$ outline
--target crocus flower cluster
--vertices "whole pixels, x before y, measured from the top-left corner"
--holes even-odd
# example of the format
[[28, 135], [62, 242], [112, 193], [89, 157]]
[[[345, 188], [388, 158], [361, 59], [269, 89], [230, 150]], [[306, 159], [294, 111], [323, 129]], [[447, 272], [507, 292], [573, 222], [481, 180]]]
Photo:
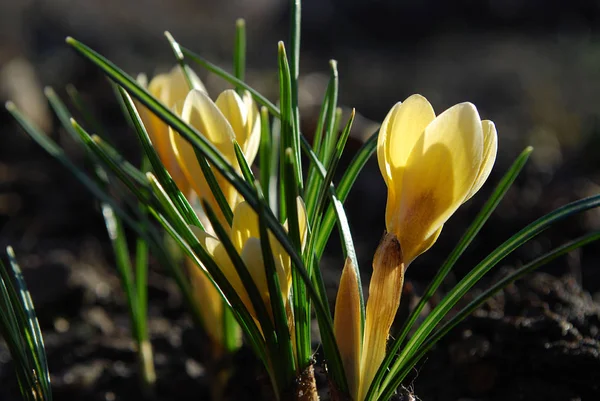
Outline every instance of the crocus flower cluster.
[[[256, 156], [260, 139], [260, 114], [250, 94], [246, 92], [240, 97], [234, 90], [227, 90], [221, 93], [213, 103], [200, 79], [190, 69], [187, 79], [181, 67], [176, 66], [168, 73], [158, 75], [152, 79], [147, 87], [150, 93], [179, 115], [183, 120], [192, 126], [215, 146], [232, 166], [239, 170], [234, 150], [234, 139], [239, 144], [250, 165]], [[208, 203], [217, 214], [224, 227], [228, 225], [207, 182], [192, 146], [155, 115], [143, 107], [139, 107], [140, 114], [153, 144], [161, 160], [182, 193], [191, 201], [201, 199]], [[190, 260], [186, 260], [196, 299], [199, 305], [207, 331], [215, 344], [220, 345], [223, 337], [222, 328], [223, 304], [217, 291], [204, 273]], [[215, 178], [229, 205], [239, 217], [242, 213], [236, 211], [244, 209], [241, 198], [237, 192], [219, 173], [215, 171]], [[201, 208], [196, 201], [201, 219], [207, 232], [197, 231], [199, 238], [210, 251], [215, 249], [214, 242], [218, 241], [211, 235], [212, 229]], [[223, 258], [217, 258], [219, 265], [232, 283], [236, 282], [237, 273], [231, 271]], [[243, 227], [238, 216], [231, 231], [242, 231]], [[142, 83], [147, 83], [144, 76], [137, 79]]]
[[[435, 243], [445, 223], [458, 208], [478, 191], [488, 177], [496, 157], [497, 141], [495, 126], [491, 121], [481, 120], [475, 106], [469, 103], [457, 104], [436, 117], [430, 102], [420, 95], [413, 95], [404, 102], [396, 104], [388, 114], [380, 129], [377, 147], [377, 156], [380, 170], [388, 189], [386, 212], [386, 233], [375, 253], [364, 322], [362, 327], [357, 270], [349, 258], [343, 270], [336, 302], [334, 329], [352, 399], [363, 401], [370, 385], [385, 356], [389, 332], [400, 303], [405, 271], [412, 262]], [[249, 164], [255, 159], [260, 139], [260, 115], [251, 97], [247, 92], [240, 96], [233, 90], [223, 91], [213, 103], [198, 77], [192, 74], [187, 79], [179, 67], [175, 67], [170, 73], [156, 76], [149, 84], [149, 91], [210, 141], [233, 167], [239, 170], [234, 148], [234, 141], [238, 142]], [[221, 212], [199, 164], [196, 153], [188, 142], [148, 111], [142, 109], [142, 117], [160, 157], [179, 188], [190, 199], [195, 195], [210, 205], [227, 231], [234, 246], [244, 262], [265, 304], [271, 305], [260, 239], [259, 220], [256, 213], [224, 178], [215, 172], [217, 182], [233, 212], [233, 221], [230, 228]], [[256, 313], [244, 285], [222, 243], [214, 236], [205, 218], [206, 230], [193, 227], [195, 235], [220, 268], [252, 316], [256, 319]], [[202, 271], [190, 262], [189, 271], [210, 335], [218, 343], [222, 336], [220, 320], [223, 310], [217, 291]], [[268, 234], [284, 301], [287, 311], [292, 281], [290, 258], [276, 239]], [[306, 214], [302, 200], [298, 198], [300, 234], [303, 243], [307, 232]], [[295, 331], [290, 325], [290, 336]]]

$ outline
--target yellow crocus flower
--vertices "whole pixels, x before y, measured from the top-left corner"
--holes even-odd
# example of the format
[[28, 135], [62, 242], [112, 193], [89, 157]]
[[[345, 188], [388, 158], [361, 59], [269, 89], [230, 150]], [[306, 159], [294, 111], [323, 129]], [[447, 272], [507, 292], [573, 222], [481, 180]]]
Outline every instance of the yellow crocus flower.
[[[221, 93], [214, 103], [205, 92], [198, 90], [193, 90], [188, 93], [182, 106], [180, 114], [182, 119], [195, 128], [219, 150], [229, 164], [239, 171], [239, 167], [234, 149], [233, 140], [237, 141], [241, 148], [250, 166], [256, 156], [260, 140], [260, 115], [251, 95], [247, 92], [241, 97], [233, 90], [227, 90]], [[185, 139], [171, 129], [170, 136], [175, 154], [185, 176], [196, 193], [198, 197], [207, 201], [220, 218], [221, 222], [225, 225], [224, 219], [202, 171], [193, 148]], [[242, 200], [235, 188], [219, 173], [215, 171], [215, 178], [229, 205], [232, 209]]]
[[[270, 299], [261, 245], [258, 216], [249, 204], [244, 201], [235, 206], [233, 220], [230, 234], [230, 238], [236, 250], [244, 262], [269, 312], [271, 312]], [[233, 264], [221, 242], [210, 234], [195, 227], [191, 227], [203, 247], [212, 257], [253, 317], [257, 318], [256, 313], [245, 288]], [[291, 266], [291, 260], [289, 255], [271, 233], [269, 233], [269, 240], [282, 293], [282, 297], [287, 305], [292, 283]], [[297, 201], [300, 233], [301, 240], [304, 245], [307, 230], [306, 211], [302, 201], [299, 197]]]
[[[352, 397], [356, 401], [364, 400], [369, 387], [386, 354], [386, 344], [390, 329], [400, 303], [405, 270], [415, 258], [430, 248], [437, 239], [444, 224], [460, 205], [465, 202], [478, 191], [488, 177], [495, 160], [497, 149], [497, 136], [495, 126], [491, 121], [481, 120], [475, 106], [470, 103], [461, 103], [436, 116], [430, 103], [421, 95], [413, 95], [404, 102], [395, 105], [382, 123], [378, 139], [377, 152], [379, 166], [388, 189], [386, 212], [386, 233], [375, 254], [366, 311], [364, 332], [358, 344], [352, 344], [356, 335], [351, 322], [335, 326], [338, 343], [345, 344], [341, 354], [353, 352], [360, 365], [349, 355], [342, 355]], [[355, 271], [346, 264], [339, 290], [351, 295], [337, 295], [336, 316], [346, 310], [356, 310], [359, 304], [358, 293], [351, 292], [345, 284], [352, 285]]]
[[397, 237], [401, 245], [404, 261], [407, 265], [419, 255], [431, 247], [441, 232], [442, 226], [454, 212], [480, 188], [488, 177], [496, 157], [497, 137], [494, 123], [487, 120], [481, 121], [475, 105], [468, 103], [462, 103], [452, 107], [436, 117], [432, 107], [426, 99], [419, 95], [413, 95], [404, 102], [396, 104], [388, 114], [380, 129], [377, 148], [378, 163], [388, 189], [388, 196], [386, 208], [386, 230]]
[[[180, 190], [185, 196], [189, 196], [190, 185], [181, 168], [175, 156], [169, 134], [169, 128], [165, 123], [147, 108], [136, 103], [142, 120], [153, 145], [157, 152], [162, 162]], [[157, 75], [147, 85], [147, 77], [141, 73], [138, 77], [138, 81], [142, 86], [147, 87], [148, 91], [157, 99], [170, 109], [174, 109], [177, 105], [181, 105], [189, 92], [190, 87], [180, 66], [175, 66], [170, 72]], [[189, 70], [189, 76], [193, 86], [198, 90], [206, 92], [205, 88], [201, 81], [193, 71]]]

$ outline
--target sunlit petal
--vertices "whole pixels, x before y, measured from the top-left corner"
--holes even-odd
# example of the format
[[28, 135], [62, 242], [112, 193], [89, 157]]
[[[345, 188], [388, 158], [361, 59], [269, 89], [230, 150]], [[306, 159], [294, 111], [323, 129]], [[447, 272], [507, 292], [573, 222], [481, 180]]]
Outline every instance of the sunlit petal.
[[219, 240], [194, 226], [190, 226], [196, 237], [202, 246], [212, 257], [227, 280], [231, 285], [242, 301], [247, 308], [254, 313], [250, 299], [234, 266], [225, 249]]
[[426, 129], [408, 158], [403, 178], [402, 190], [397, 197], [392, 220], [388, 222], [388, 230], [395, 233], [400, 240], [406, 263], [410, 263], [417, 255], [422, 243], [433, 235], [450, 216], [463, 202], [469, 193], [478, 174], [482, 159], [483, 139], [482, 126], [476, 109], [471, 103], [462, 103], [447, 110], [434, 120]]
[[233, 145], [233, 141], [235, 135], [229, 123], [223, 114], [212, 100], [203, 92], [196, 90], [192, 90], [186, 97], [181, 115], [182, 119], [194, 127], [222, 153], [227, 160], [231, 161], [235, 160]]
[[470, 199], [483, 185], [489, 176], [495, 161], [497, 153], [498, 139], [495, 125], [492, 121], [486, 120], [482, 120], [483, 140], [484, 138], [483, 147], [483, 152], [482, 161], [477, 178], [466, 200]]
[[[232, 165], [236, 166], [232, 139], [234, 134], [231, 127], [217, 107], [203, 92], [195, 90], [189, 93], [185, 100], [181, 114], [182, 119], [199, 130], [223, 155]], [[218, 215], [222, 218], [221, 212], [197, 160], [196, 153], [191, 145], [177, 133], [171, 132], [170, 136], [175, 153], [186, 177], [200, 199], [206, 199]], [[230, 207], [234, 207], [239, 199], [237, 191], [219, 172], [213, 169], [216, 180]]]
[[241, 255], [251, 276], [259, 291], [264, 302], [269, 303], [269, 293], [265, 269], [260, 238], [256, 237], [250, 237], [245, 243], [242, 250]]
[[335, 305], [334, 324], [334, 332], [347, 379], [350, 395], [353, 399], [357, 400], [359, 388], [361, 353], [363, 337], [361, 326], [360, 296], [358, 278], [356, 274], [356, 269], [353, 265], [351, 259], [347, 257], [342, 273], [341, 277]]
[[422, 95], [412, 95], [402, 103], [397, 103], [387, 115], [380, 129], [377, 152], [381, 172], [389, 187], [389, 181], [393, 179], [393, 184], [396, 189], [401, 188], [403, 169], [413, 148], [429, 123], [435, 119], [435, 113], [430, 103]]
[[258, 216], [254, 210], [246, 201], [238, 203], [233, 212], [234, 217], [233, 218], [231, 232], [231, 238], [236, 249], [241, 252], [249, 238], [260, 238], [260, 233]]
[[247, 132], [242, 149], [249, 164], [252, 164], [258, 152], [260, 142], [261, 130], [261, 116], [256, 104], [248, 91], [244, 91], [242, 98], [246, 109], [248, 110]]
[[220, 94], [215, 102], [216, 105], [230, 125], [233, 130], [235, 138], [239, 143], [244, 143], [247, 136], [246, 128], [248, 120], [248, 111], [245, 107], [243, 101], [234, 90], [229, 89], [224, 91]]
[[223, 340], [223, 325], [218, 323], [222, 321], [223, 308], [223, 304], [221, 296], [218, 291], [208, 277], [206, 272], [202, 271], [189, 257], [186, 260], [187, 271], [188, 270], [193, 291], [193, 295], [203, 320], [205, 323], [204, 327], [214, 344], [221, 344]]

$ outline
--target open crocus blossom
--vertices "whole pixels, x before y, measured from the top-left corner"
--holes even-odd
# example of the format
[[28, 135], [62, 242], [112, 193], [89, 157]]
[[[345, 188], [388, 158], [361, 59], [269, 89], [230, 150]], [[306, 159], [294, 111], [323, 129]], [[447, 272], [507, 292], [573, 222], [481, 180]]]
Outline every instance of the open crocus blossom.
[[[189, 195], [190, 185], [181, 168], [176, 158], [170, 138], [168, 126], [159, 118], [145, 107], [138, 104], [138, 110], [152, 143], [165, 167], [182, 193], [187, 196]], [[170, 109], [173, 109], [181, 106], [190, 90], [190, 86], [180, 66], [175, 66], [170, 72], [157, 75], [147, 85], [147, 77], [141, 73], [138, 77], [138, 82], [147, 88], [150, 93]], [[193, 87], [201, 91], [206, 92], [205, 88], [201, 81], [193, 71], [189, 70], [188, 74]]]
[[[481, 120], [475, 106], [470, 103], [461, 103], [436, 116], [430, 103], [421, 95], [413, 95], [404, 102], [396, 104], [388, 114], [381, 126], [377, 146], [378, 163], [388, 189], [386, 212], [386, 233], [375, 254], [366, 310], [364, 331], [362, 338], [349, 323], [335, 327], [338, 342], [345, 345], [339, 349], [341, 353], [360, 353], [353, 359], [342, 354], [352, 398], [357, 401], [364, 400], [370, 385], [385, 356], [387, 338], [400, 302], [405, 270], [415, 258], [430, 248], [438, 238], [444, 224], [460, 205], [476, 193], [488, 177], [496, 157], [497, 137], [495, 126], [491, 121]], [[343, 286], [355, 282], [351, 277], [356, 271], [345, 265], [336, 306], [336, 316], [348, 310], [356, 312], [359, 302], [357, 293]], [[351, 344], [357, 336], [361, 344]]]
[[[247, 202], [241, 202], [235, 207], [231, 230], [229, 235], [236, 250], [244, 262], [269, 312], [270, 310], [270, 297], [262, 251], [258, 215]], [[192, 226], [194, 233], [205, 250], [209, 253], [253, 317], [257, 318], [256, 313], [244, 285], [223, 245], [218, 239], [196, 227]], [[291, 288], [292, 281], [290, 256], [275, 237], [269, 232], [269, 241], [272, 252], [284, 303], [287, 304]], [[297, 201], [298, 209], [298, 216], [301, 244], [305, 242], [307, 228], [306, 213], [303, 201], [299, 197]]]

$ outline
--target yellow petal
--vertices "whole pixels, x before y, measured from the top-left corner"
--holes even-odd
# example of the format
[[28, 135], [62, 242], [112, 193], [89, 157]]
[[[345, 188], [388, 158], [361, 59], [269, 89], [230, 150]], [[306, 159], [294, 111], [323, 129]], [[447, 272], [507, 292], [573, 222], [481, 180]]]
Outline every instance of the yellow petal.
[[[284, 249], [278, 240], [277, 241], [271, 232], [269, 232], [269, 236], [271, 246], [275, 261], [277, 267], [282, 269], [285, 273], [285, 277], [287, 277], [286, 284], [287, 285], [281, 284], [282, 291], [287, 300], [290, 291], [292, 278], [291, 271], [291, 259], [288, 253]], [[297, 205], [299, 229], [301, 244], [301, 249], [304, 249], [307, 235], [307, 217], [305, 205], [301, 197], [296, 198]], [[288, 223], [287, 220], [284, 224], [285, 229], [288, 230]]]
[[260, 239], [256, 237], [253, 237], [248, 239], [245, 243], [241, 253], [241, 256], [245, 263], [248, 270], [262, 297], [266, 305], [269, 301], [269, 295], [268, 286], [266, 278], [266, 273], [263, 260], [261, 243]]
[[356, 274], [356, 269], [353, 265], [351, 259], [347, 257], [342, 273], [335, 306], [334, 323], [334, 332], [336, 340], [340, 353], [349, 388], [350, 396], [353, 400], [358, 400], [360, 373], [361, 352], [363, 337], [361, 330], [360, 299], [358, 278]]
[[435, 113], [430, 103], [422, 95], [412, 95], [402, 103], [397, 103], [388, 114], [381, 126], [378, 141], [377, 151], [379, 167], [388, 187], [391, 179], [396, 190], [401, 185], [402, 171], [413, 148], [429, 123], [435, 119]]
[[298, 196], [296, 199], [298, 215], [299, 230], [300, 234], [301, 248], [303, 250], [305, 246], [307, 233], [307, 214], [305, 205], [301, 197]]
[[247, 134], [246, 132], [246, 128], [248, 121], [248, 111], [245, 106], [242, 99], [239, 96], [234, 90], [229, 89], [224, 91], [220, 94], [215, 102], [216, 105], [230, 125], [233, 130], [235, 139], [241, 144], [245, 142]]
[[[176, 102], [182, 102], [190, 91], [190, 86], [180, 66], [176, 65], [168, 74], [161, 74], [155, 77], [151, 82], [149, 86], [149, 91], [169, 108], [172, 108]], [[190, 69], [187, 70], [192, 84], [192, 88], [206, 93], [206, 90], [203, 84], [196, 74]]]
[[[181, 115], [183, 120], [197, 128], [226, 158], [232, 156], [233, 150], [233, 133], [229, 124], [208, 96], [200, 91], [194, 90], [189, 93], [184, 103]], [[192, 146], [176, 132], [170, 129], [170, 137], [174, 152], [186, 178], [200, 199], [204, 199], [210, 204], [222, 223], [226, 225], [225, 220], [221, 212], [197, 160], [196, 154]], [[228, 181], [217, 171], [213, 170], [218, 184], [223, 192], [230, 207], [234, 207], [239, 199], [238, 193]]]
[[[270, 306], [270, 295], [267, 282], [266, 273], [262, 251], [261, 239], [252, 237], [248, 239], [244, 246], [241, 255], [252, 277], [270, 314], [272, 318], [272, 310]], [[284, 287], [287, 279], [283, 270], [275, 264], [276, 270], [281, 287]], [[288, 301], [286, 296], [284, 299], [284, 304]]]
[[219, 240], [194, 226], [190, 226], [195, 235], [202, 246], [211, 256], [225, 277], [239, 296], [244, 304], [253, 315], [255, 315], [250, 299], [240, 278], [224, 247]]
[[252, 207], [247, 202], [243, 201], [236, 206], [233, 212], [233, 218], [231, 230], [231, 239], [238, 252], [241, 252], [249, 238], [260, 238], [260, 233], [258, 216]]
[[242, 98], [246, 109], [248, 110], [248, 114], [247, 133], [243, 144], [242, 149], [250, 165], [252, 164], [257, 154], [259, 148], [261, 132], [261, 115], [251, 95], [248, 91], [244, 91]]
[[136, 82], [141, 86], [144, 88], [147, 88], [148, 86], [148, 80], [147, 75], [143, 73], [139, 73], [136, 78]]
[[198, 306], [204, 323], [204, 327], [214, 344], [223, 347], [223, 301], [218, 291], [208, 277], [206, 272], [202, 271], [190, 258], [186, 258], [186, 263], [192, 286], [194, 299]]
[[[180, 167], [176, 158], [173, 152], [171, 142], [169, 138], [169, 130], [167, 125], [144, 106], [138, 105], [138, 109], [143, 122], [147, 130], [152, 143], [165, 167], [169, 172], [180, 190], [187, 196], [189, 189], [189, 183]], [[176, 66], [170, 73], [157, 75], [150, 83], [148, 88], [149, 92], [166, 106], [171, 109], [178, 103], [182, 103], [189, 91], [189, 87], [179, 66]], [[147, 78], [141, 74], [137, 79], [143, 84]], [[195, 74], [192, 73], [193, 79], [198, 81], [201, 87], [204, 87]]]
[[236, 160], [233, 145], [233, 140], [235, 136], [230, 124], [216, 105], [205, 93], [197, 90], [190, 91], [185, 100], [181, 116], [183, 120], [194, 127], [221, 152], [226, 159], [232, 163]]
[[[144, 106], [143, 105], [140, 115], [154, 147], [157, 151], [161, 160], [167, 169], [169, 168], [168, 164], [170, 159], [169, 154], [168, 126], [153, 113]], [[151, 94], [169, 108], [172, 106], [165, 103], [161, 93], [166, 92], [164, 88], [169, 86], [169, 78], [167, 74], [162, 74], [155, 77], [150, 83], [148, 89]]]
[[397, 103], [388, 114], [381, 126], [378, 140], [377, 153], [380, 170], [388, 188], [388, 198], [386, 212], [387, 231], [392, 231], [389, 223], [392, 219], [400, 191], [401, 193], [404, 170], [408, 157], [429, 123], [435, 119], [435, 113], [430, 103], [422, 95], [412, 95], [402, 103]]
[[483, 140], [483, 152], [482, 161], [477, 178], [466, 200], [470, 199], [483, 185], [489, 176], [495, 161], [497, 153], [497, 134], [495, 125], [492, 121], [486, 120], [482, 120]]
[[169, 128], [169, 137], [173, 152], [184, 176], [199, 198], [207, 201], [220, 218], [221, 223], [226, 221], [220, 212], [218, 205], [205, 178], [197, 159], [194, 149], [180, 134]]
[[373, 271], [369, 288], [369, 297], [367, 301], [363, 351], [361, 358], [361, 369], [362, 375], [359, 387], [359, 396], [356, 400], [364, 400], [365, 396], [374, 377], [386, 354], [386, 344], [390, 329], [398, 309], [402, 292], [405, 268], [403, 258], [403, 254], [399, 241], [393, 233], [387, 233], [375, 252], [373, 263]]
[[403, 177], [402, 186], [393, 205], [388, 205], [390, 218], [387, 222], [388, 230], [396, 234], [400, 241], [406, 264], [410, 263], [419, 253], [425, 241], [431, 237], [439, 229], [464, 201], [469, 193], [478, 174], [482, 159], [483, 139], [482, 126], [476, 109], [471, 103], [462, 103], [449, 109], [436, 118], [426, 129], [408, 158]]
[[233, 90], [226, 90], [220, 94], [215, 103], [224, 116], [230, 124], [235, 134], [235, 138], [242, 150], [249, 164], [252, 164], [256, 156], [260, 139], [260, 116], [250, 94], [246, 91], [242, 98]]

